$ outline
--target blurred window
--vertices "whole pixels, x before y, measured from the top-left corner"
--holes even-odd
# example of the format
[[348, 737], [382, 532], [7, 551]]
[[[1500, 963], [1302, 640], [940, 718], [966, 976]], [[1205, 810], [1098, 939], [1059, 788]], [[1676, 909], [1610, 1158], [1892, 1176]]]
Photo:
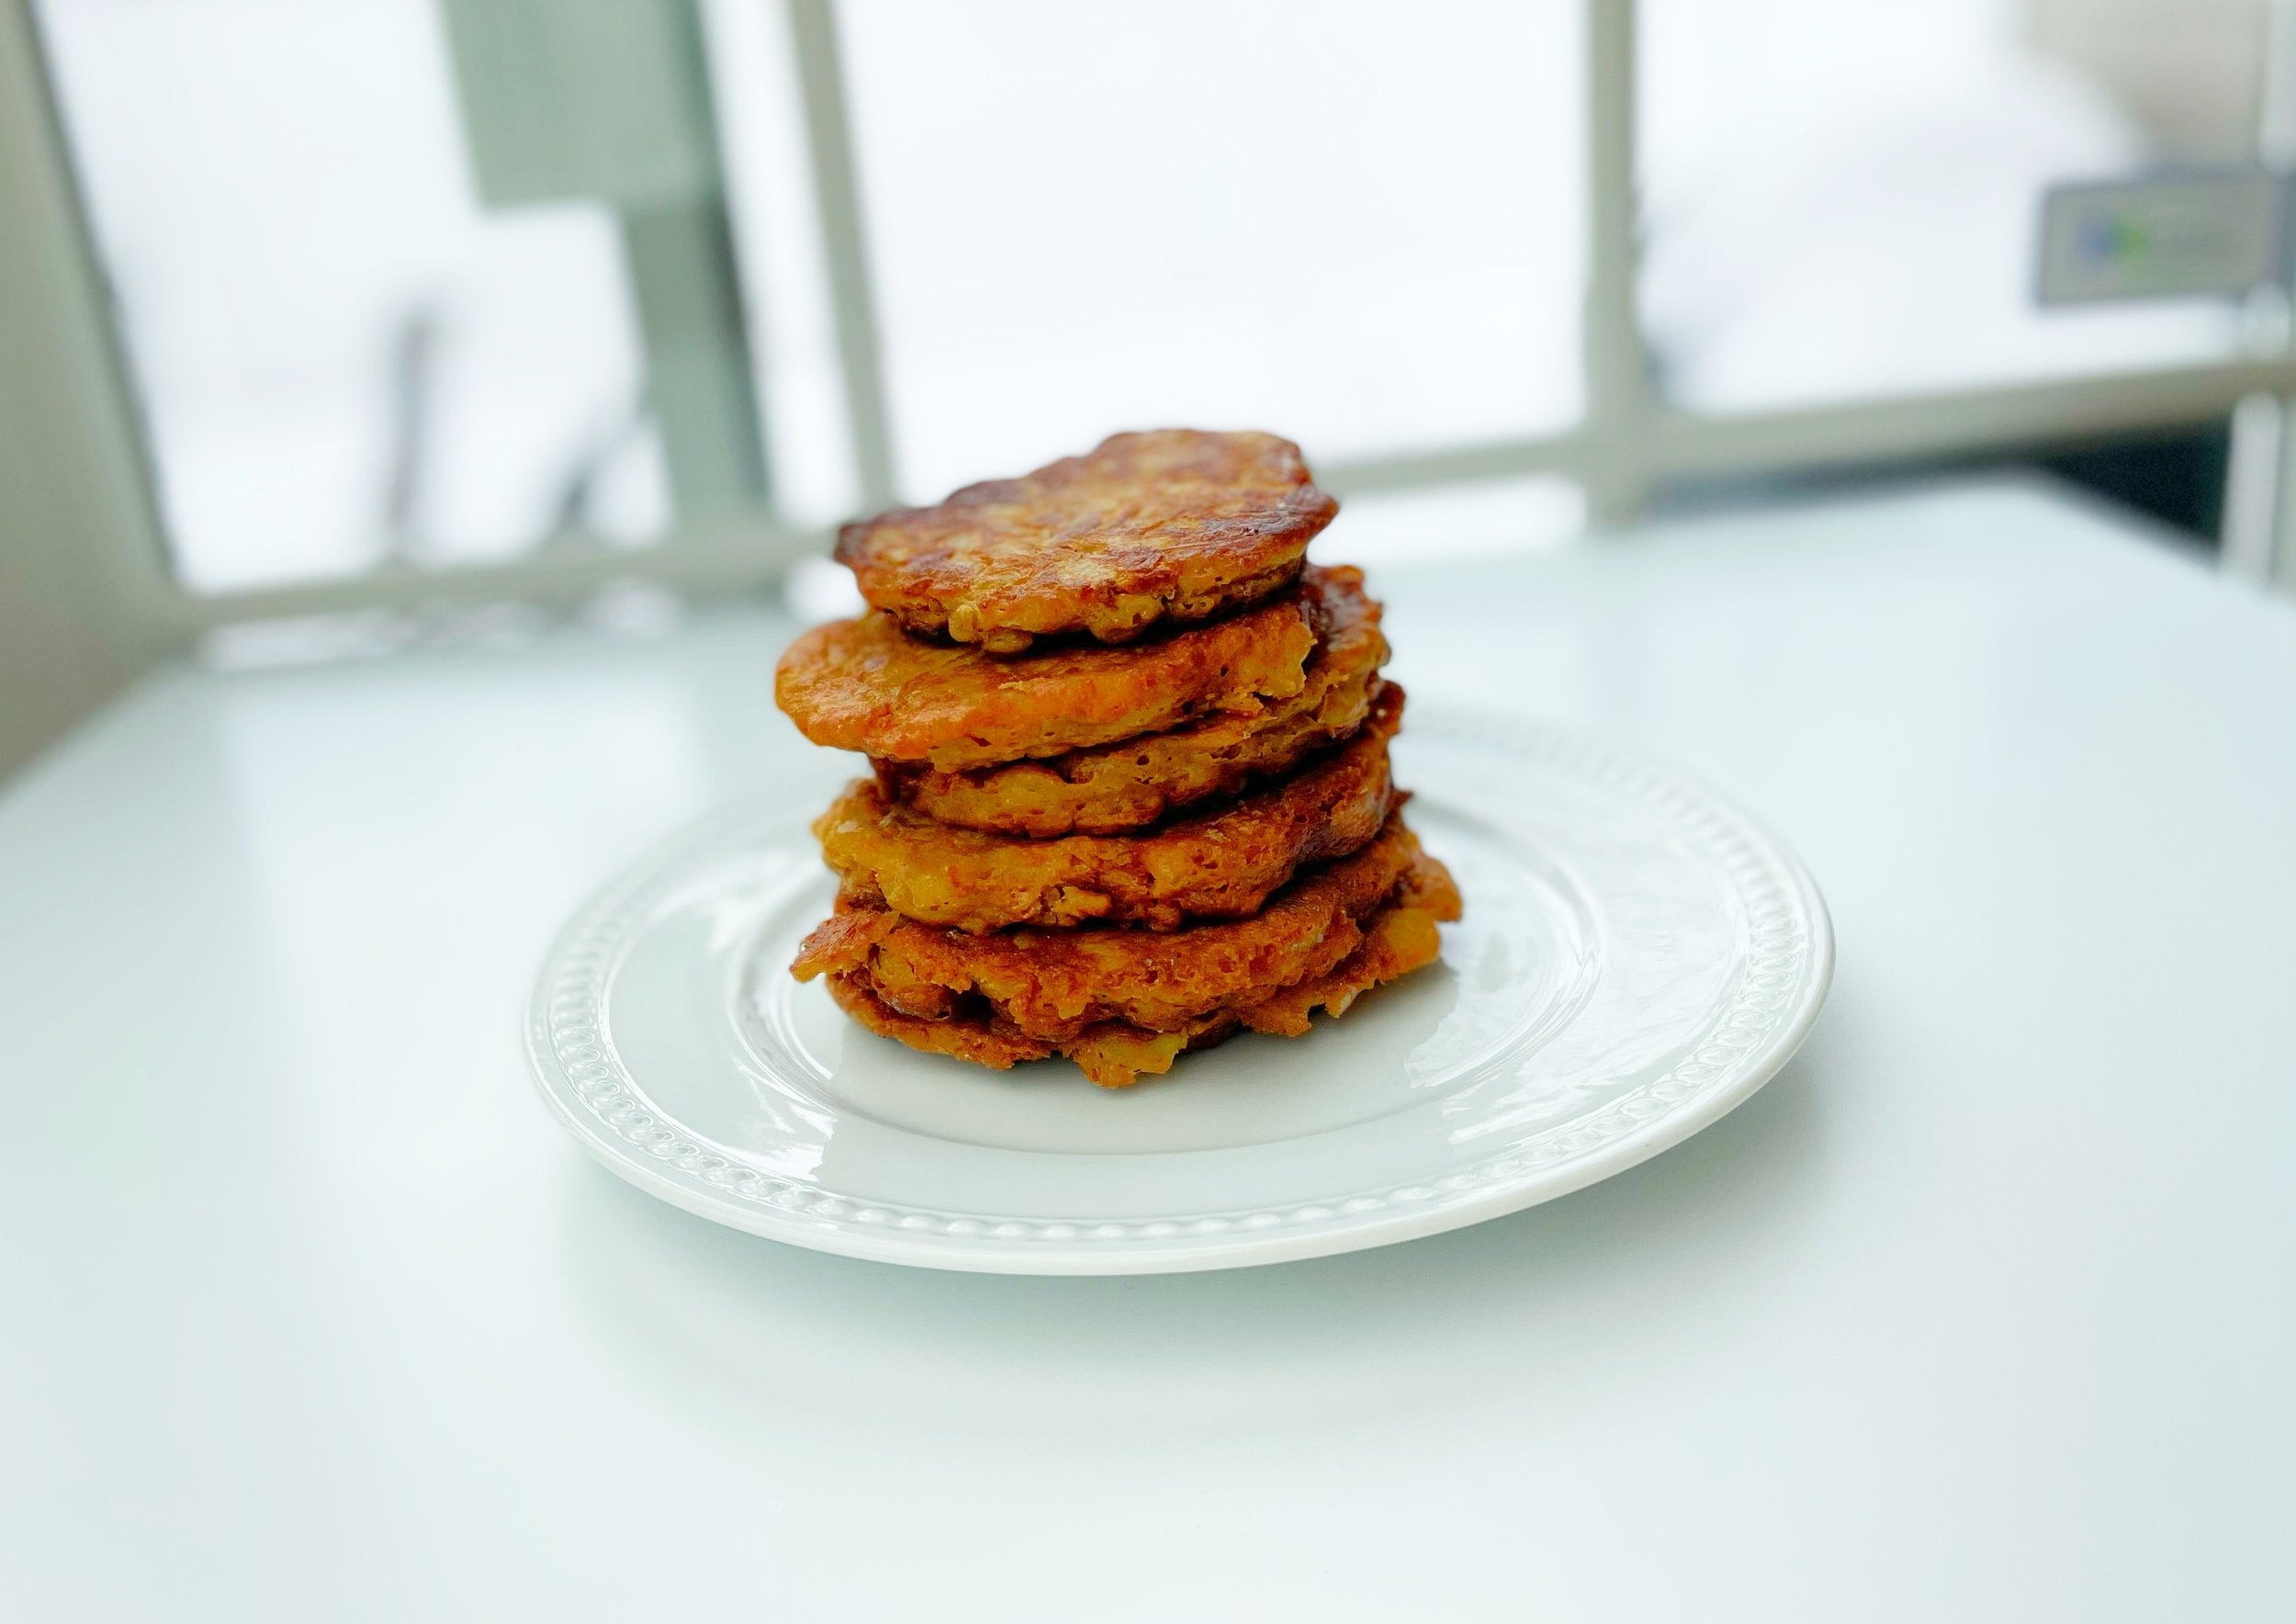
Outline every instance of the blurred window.
[[1322, 461], [1564, 429], [1580, 412], [1579, 321], [1584, 263], [1583, 57], [1578, 0], [1494, 6], [1472, 0], [1176, 0], [1152, 7], [993, 0], [942, 6], [858, 0], [840, 8], [904, 487], [917, 499], [1083, 445], [1109, 429], [1167, 423], [1277, 426]]
[[488, 213], [474, 197], [437, 9], [418, 0], [42, 0], [38, 16], [158, 479], [159, 505], [179, 577], [191, 591], [219, 592], [363, 571], [391, 557], [442, 564], [510, 558], [569, 526], [630, 543], [656, 536], [670, 519], [658, 442], [642, 412], [643, 367], [622, 242], [605, 209], [576, 202]]
[[2255, 323], [2239, 307], [2199, 301], [2077, 310], [2040, 310], [2032, 299], [2040, 193], [2054, 182], [2125, 175], [2162, 164], [2255, 162], [2267, 17], [2266, 0], [1924, 0], [1919, 5], [1844, 5], [1836, 0], [1643, 0], [1639, 111], [1646, 252], [1640, 298], [1648, 342], [1666, 395], [1696, 412], [1739, 412], [2221, 360], [2240, 352]]
[[[808, 129], [835, 126], [838, 86], [800, 70], [791, 26], [827, 0], [34, 0], [182, 584], [213, 594], [412, 565], [512, 560], [568, 536], [639, 549], [711, 513], [825, 525], [860, 505], [860, 479]], [[1578, 523], [1581, 470], [1653, 457], [1638, 393], [1596, 445], [1581, 430], [1591, 173], [1585, 0], [1165, 0], [1154, 7], [1019, 0], [841, 0], [833, 6], [898, 485], [914, 501], [1030, 466], [1122, 427], [1266, 425], [1298, 437], [1321, 466], [1433, 452], [1424, 468], [1503, 476], [1474, 494], [1416, 489], [1357, 506], [1385, 547], [1525, 545]], [[2285, 296], [2042, 310], [2032, 298], [2039, 196], [2052, 184], [2257, 158], [2271, 0], [1640, 1], [1638, 317], [1663, 401], [1708, 414], [1809, 406], [2225, 361], [2284, 342]], [[703, 541], [747, 570], [748, 532]]]
[[[860, 1], [838, 7], [903, 488], [917, 499], [1079, 447], [1109, 429], [1155, 423], [1272, 424], [1324, 459], [1531, 435], [1576, 420], [1584, 199], [1579, 7], [1568, 0], [1503, 8], [1454, 0], [1418, 8], [1261, 0], [1141, 9], [992, 0], [945, 8]], [[553, 194], [553, 168], [616, 167], [611, 142], [560, 164], [544, 115], [571, 94], [546, 77], [611, 72], [610, 31], [522, 0], [39, 0], [43, 35], [148, 438], [178, 577], [193, 591], [225, 592], [363, 571], [390, 558], [431, 565], [512, 558], [569, 531], [632, 544], [661, 536], [678, 509], [681, 425], [658, 421], [663, 360], [649, 356], [642, 235], [613, 197]], [[842, 517], [858, 497], [785, 11], [750, 0], [647, 0], [660, 17], [699, 19], [717, 107], [702, 110], [749, 321], [712, 340], [741, 348], [782, 512], [807, 524]], [[626, 162], [642, 194], [679, 158], [648, 150]]]

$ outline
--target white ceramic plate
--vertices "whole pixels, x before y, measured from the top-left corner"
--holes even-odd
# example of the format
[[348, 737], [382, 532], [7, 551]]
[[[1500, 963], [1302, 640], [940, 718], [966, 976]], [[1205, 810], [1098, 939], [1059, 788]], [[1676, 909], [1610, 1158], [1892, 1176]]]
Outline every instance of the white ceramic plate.
[[778, 1241], [903, 1264], [1013, 1273], [1109, 1274], [1201, 1269], [1295, 1259], [1390, 1243], [1479, 1222], [1567, 1193], [1644, 1160], [1717, 1119], [1773, 1075], [1805, 1038], [1827, 993], [1833, 947], [1822, 899], [1796, 860], [1750, 819], [1677, 775], [1579, 738], [1513, 719], [1415, 707], [1395, 749], [1398, 781], [1417, 789], [1408, 819], [1461, 883], [1468, 918], [1446, 930], [1443, 963], [1375, 993], [1300, 1041], [1249, 1034], [1181, 1060], [1170, 1077], [1104, 1092], [1060, 1060], [998, 1074], [914, 1052], [852, 1026], [818, 985], [798, 987], [785, 972], [800, 938], [828, 911], [833, 887], [805, 826], [815, 804], [715, 819], [663, 846], [581, 910], [546, 957], [528, 1014], [529, 1052], [544, 1098], [580, 1141], [619, 1176], [691, 1212]]

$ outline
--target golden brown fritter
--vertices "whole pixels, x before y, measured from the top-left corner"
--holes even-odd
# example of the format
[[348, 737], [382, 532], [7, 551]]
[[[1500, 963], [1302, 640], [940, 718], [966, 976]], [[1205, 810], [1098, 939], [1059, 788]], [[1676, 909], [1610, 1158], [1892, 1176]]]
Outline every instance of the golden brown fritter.
[[1107, 836], [1075, 835], [1043, 840], [944, 826], [911, 807], [888, 804], [875, 781], [858, 779], [813, 827], [829, 866], [839, 874], [847, 897], [924, 922], [983, 932], [1018, 924], [1063, 928], [1087, 923], [1139, 923], [1167, 931], [1190, 918], [1237, 918], [1252, 913], [1300, 868], [1358, 850], [1378, 833], [1396, 802], [1387, 749], [1402, 718], [1403, 692], [1390, 684], [1375, 712], [1348, 744], [1294, 776], [1222, 807], [1148, 831]]
[[1070, 752], [1171, 727], [1213, 713], [1250, 718], [1300, 693], [1316, 638], [1304, 585], [1268, 603], [1218, 622], [1121, 648], [1066, 648], [1005, 660], [966, 647], [934, 644], [908, 636], [883, 612], [817, 626], [798, 638], [782, 655], [776, 671], [776, 703], [816, 744], [954, 771]]
[[804, 942], [792, 971], [801, 980], [837, 971], [864, 973], [875, 996], [898, 1013], [929, 1021], [984, 1015], [1011, 1035], [1060, 1045], [1073, 1043], [1095, 1026], [1114, 1021], [1154, 1032], [1187, 1032], [1209, 1018], [1237, 1012], [1335, 971], [1365, 941], [1360, 922], [1397, 886], [1436, 919], [1457, 919], [1459, 897], [1446, 870], [1425, 853], [1395, 815], [1379, 837], [1356, 853], [1296, 881], [1252, 918], [1207, 923], [1168, 933], [1127, 930], [1018, 930], [981, 935], [915, 922], [892, 912], [848, 901]]
[[996, 653], [1019, 653], [1041, 636], [1081, 631], [1105, 643], [1127, 642], [1158, 619], [1189, 623], [1267, 596], [1297, 575], [1308, 543], [1336, 514], [1337, 502], [1313, 486], [1297, 445], [1270, 434], [1171, 430], [1112, 435], [1086, 456], [1059, 460], [1020, 479], [989, 481], [961, 489], [937, 506], [894, 511], [843, 527], [835, 557], [853, 570], [864, 598], [915, 632], [937, 634]]
[[1100, 1022], [1060, 1042], [1026, 1036], [995, 1016], [980, 1001], [934, 1019], [905, 1013], [883, 998], [866, 970], [834, 971], [828, 984], [834, 999], [860, 1024], [910, 1046], [1002, 1070], [1020, 1062], [1065, 1054], [1097, 1084], [1109, 1088], [1128, 1086], [1141, 1076], [1166, 1073], [1181, 1052], [1210, 1046], [1242, 1027], [1295, 1038], [1305, 1033], [1318, 1007], [1338, 1019], [1366, 991], [1432, 963], [1439, 953], [1439, 921], [1458, 917], [1457, 899], [1438, 864], [1422, 858], [1421, 883], [1400, 883], [1360, 926], [1360, 941], [1333, 968], [1238, 1009], [1214, 1010], [1170, 1031], [1152, 1031], [1120, 1021]]
[[884, 793], [945, 824], [1046, 839], [1073, 833], [1110, 834], [1139, 828], [1196, 802], [1237, 791], [1252, 780], [1286, 772], [1314, 750], [1349, 736], [1362, 722], [1381, 685], [1377, 670], [1388, 657], [1378, 603], [1363, 592], [1363, 572], [1351, 567], [1308, 567], [1302, 581], [1319, 640], [1300, 693], [1248, 716], [1220, 714], [1172, 731], [1131, 739], [1045, 760], [955, 771], [885, 761], [875, 763]]

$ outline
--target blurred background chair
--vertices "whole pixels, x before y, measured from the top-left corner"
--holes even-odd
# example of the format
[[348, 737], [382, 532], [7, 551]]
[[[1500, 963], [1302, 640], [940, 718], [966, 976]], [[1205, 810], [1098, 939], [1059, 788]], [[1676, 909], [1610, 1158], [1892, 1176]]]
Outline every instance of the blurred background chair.
[[2034, 297], [2043, 195], [2063, 182], [2284, 166], [2295, 118], [2284, 0], [1954, 0], [1872, 8], [1803, 0], [1370, 4], [1283, 0], [1074, 7], [1044, 0], [636, 0], [606, 8], [524, 0], [0, 0], [0, 771], [24, 759], [137, 670], [181, 652], [244, 659], [390, 643], [505, 601], [577, 606], [633, 582], [670, 594], [760, 590], [782, 581], [851, 512], [1023, 468], [1124, 426], [1263, 424], [1299, 437], [1350, 508], [1350, 553], [1378, 562], [1557, 545], [1644, 512], [1960, 466], [2034, 465], [2144, 507], [2253, 579], [2296, 574], [2283, 409], [2296, 383], [2284, 279], [2179, 299], [2054, 307]]

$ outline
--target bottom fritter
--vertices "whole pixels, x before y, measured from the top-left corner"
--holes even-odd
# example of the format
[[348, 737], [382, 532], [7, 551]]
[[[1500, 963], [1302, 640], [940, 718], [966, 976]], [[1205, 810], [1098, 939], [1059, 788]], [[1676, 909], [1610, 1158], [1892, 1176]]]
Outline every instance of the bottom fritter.
[[1367, 989], [1432, 962], [1439, 949], [1438, 923], [1460, 917], [1459, 893], [1441, 863], [1424, 854], [1399, 819], [1361, 852], [1294, 884], [1256, 917], [1161, 934], [1136, 930], [1016, 931], [985, 937], [916, 924], [888, 912], [846, 905], [808, 939], [793, 970], [803, 980], [827, 972], [837, 1002], [864, 1026], [915, 1047], [1002, 1069], [1020, 1061], [1065, 1054], [1102, 1087], [1124, 1087], [1142, 1073], [1163, 1074], [1183, 1050], [1214, 1043], [1240, 1027], [1286, 1035], [1304, 1034], [1317, 1008], [1340, 1015]]
[[1437, 914], [1398, 899], [1385, 905], [1364, 923], [1360, 942], [1334, 969], [1279, 991], [1259, 1003], [1199, 1017], [1178, 1032], [1155, 1032], [1115, 1021], [1092, 1026], [1058, 1043], [1022, 1035], [999, 1021], [982, 1002], [980, 1012], [928, 1019], [903, 1013], [881, 998], [866, 971], [843, 971], [830, 975], [828, 987], [838, 1005], [862, 1026], [911, 1046], [1003, 1071], [1020, 1062], [1065, 1054], [1096, 1084], [1110, 1088], [1129, 1086], [1142, 1075], [1164, 1075], [1182, 1052], [1211, 1046], [1242, 1028], [1285, 1036], [1304, 1035], [1317, 1009], [1339, 1018], [1366, 991], [1426, 965], [1440, 953]]

